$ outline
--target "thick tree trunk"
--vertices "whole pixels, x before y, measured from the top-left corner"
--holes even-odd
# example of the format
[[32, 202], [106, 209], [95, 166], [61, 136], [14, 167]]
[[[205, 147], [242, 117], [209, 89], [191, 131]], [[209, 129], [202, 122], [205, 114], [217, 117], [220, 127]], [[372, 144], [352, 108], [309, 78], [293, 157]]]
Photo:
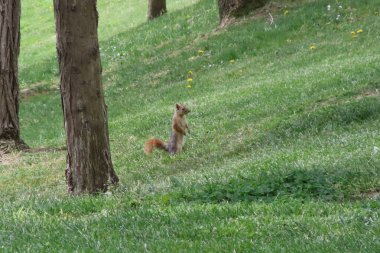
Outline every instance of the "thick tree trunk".
[[19, 104], [18, 61], [20, 42], [20, 14], [21, 10], [20, 5], [20, 0], [0, 0], [0, 149], [6, 149], [10, 146], [14, 147], [9, 149], [20, 148], [20, 145], [24, 143], [20, 139], [19, 120], [18, 116], [19, 110]]
[[166, 0], [149, 0], [148, 13], [148, 20], [151, 20], [167, 12], [166, 4]]
[[94, 193], [106, 191], [109, 183], [116, 184], [118, 180], [113, 168], [110, 151], [107, 118], [107, 109], [104, 99], [103, 89], [101, 81], [101, 66], [97, 31], [98, 23], [98, 15], [96, 7], [97, 0], [54, 0], [57, 37], [57, 49], [61, 75], [60, 85], [65, 129], [67, 137], [67, 159], [66, 178], [69, 192], [74, 194], [87, 193]]
[[247, 14], [248, 13], [253, 10], [261, 7], [265, 5], [268, 1], [269, 0], [218, 0], [220, 23], [222, 25], [231, 17], [236, 17]]

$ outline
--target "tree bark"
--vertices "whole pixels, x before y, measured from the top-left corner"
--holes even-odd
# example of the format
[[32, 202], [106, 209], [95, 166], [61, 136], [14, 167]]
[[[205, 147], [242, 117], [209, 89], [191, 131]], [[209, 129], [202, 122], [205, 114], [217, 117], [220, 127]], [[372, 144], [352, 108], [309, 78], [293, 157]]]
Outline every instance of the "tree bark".
[[98, 13], [96, 7], [97, 0], [54, 0], [57, 40], [57, 49], [61, 78], [60, 83], [61, 97], [64, 116], [64, 123], [67, 141], [67, 158], [66, 179], [69, 192], [73, 194], [105, 192], [109, 183], [116, 184], [119, 180], [113, 168], [109, 144], [107, 112], [101, 80], [101, 65], [97, 31], [98, 23]]
[[222, 25], [231, 17], [236, 17], [247, 14], [248, 13], [253, 10], [261, 7], [265, 5], [268, 1], [269, 0], [218, 0], [220, 23]]
[[19, 119], [19, 94], [18, 71], [18, 60], [20, 45], [20, 15], [21, 11], [20, 0], [0, 0], [0, 145], [2, 150], [4, 145], [10, 146], [14, 146], [14, 149], [24, 145], [20, 138]]
[[148, 13], [148, 20], [151, 20], [162, 15], [163, 14], [167, 12], [166, 4], [166, 0], [149, 0]]

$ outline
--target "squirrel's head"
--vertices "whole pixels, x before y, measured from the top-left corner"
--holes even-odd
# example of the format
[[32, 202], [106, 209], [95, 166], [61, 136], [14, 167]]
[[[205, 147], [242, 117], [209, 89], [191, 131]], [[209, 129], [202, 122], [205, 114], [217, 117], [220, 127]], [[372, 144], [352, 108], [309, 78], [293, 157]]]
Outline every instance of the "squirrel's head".
[[190, 112], [192, 111], [185, 106], [180, 104], [176, 104], [176, 113], [182, 116], [188, 114]]

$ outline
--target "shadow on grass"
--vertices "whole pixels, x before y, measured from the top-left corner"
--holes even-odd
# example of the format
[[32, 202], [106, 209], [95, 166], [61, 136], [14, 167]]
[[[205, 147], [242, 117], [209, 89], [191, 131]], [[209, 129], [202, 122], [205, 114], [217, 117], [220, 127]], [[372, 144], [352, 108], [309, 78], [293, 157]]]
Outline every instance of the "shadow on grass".
[[66, 151], [66, 147], [40, 147], [38, 148], [33, 148], [27, 149], [23, 152], [30, 153], [53, 153], [57, 152]]
[[379, 161], [370, 157], [354, 157], [346, 160], [340, 164], [320, 165], [313, 165], [299, 168], [295, 165], [284, 164], [276, 165], [278, 168], [263, 169], [258, 174], [254, 174], [247, 176], [242, 176], [231, 179], [226, 182], [210, 182], [195, 184], [189, 187], [182, 187], [174, 181], [172, 183], [174, 191], [171, 199], [179, 201], [209, 203], [259, 201], [272, 201], [279, 197], [287, 197], [303, 199], [315, 199], [325, 201], [347, 201], [355, 199], [364, 193], [372, 191], [378, 191], [380, 187], [378, 179], [380, 175], [377, 168]]
[[380, 118], [380, 100], [376, 97], [365, 97], [363, 98], [354, 100], [354, 98], [348, 101], [341, 102], [315, 109], [314, 111], [304, 113], [286, 121], [283, 121], [274, 129], [273, 134], [279, 137], [293, 137], [299, 134], [317, 134], [324, 131], [332, 131], [340, 127], [344, 127], [354, 123], [360, 124], [368, 121], [375, 120]]
[[351, 128], [353, 124], [360, 125], [365, 125], [366, 123], [380, 119], [380, 101], [378, 93], [374, 94], [366, 91], [367, 96], [363, 96], [359, 93], [351, 94], [349, 98], [346, 97], [345, 100], [338, 100], [326, 105], [317, 106], [311, 111], [302, 112], [290, 117], [286, 115], [283, 117], [279, 118], [278, 122], [268, 129], [263, 129], [260, 134], [256, 135], [248, 136], [241, 142], [223, 151], [223, 157], [233, 157], [239, 154], [250, 153], [267, 146], [272, 146], [285, 145], [290, 141], [304, 137], [311, 138], [336, 131], [339, 129]]

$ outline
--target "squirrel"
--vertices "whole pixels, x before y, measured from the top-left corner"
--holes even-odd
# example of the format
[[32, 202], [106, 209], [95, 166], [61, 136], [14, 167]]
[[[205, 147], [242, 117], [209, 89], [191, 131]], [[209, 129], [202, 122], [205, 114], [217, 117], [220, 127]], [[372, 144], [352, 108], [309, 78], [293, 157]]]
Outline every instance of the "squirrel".
[[186, 115], [191, 111], [186, 106], [179, 104], [175, 104], [176, 108], [173, 116], [172, 123], [172, 129], [171, 136], [168, 142], [165, 143], [159, 139], [155, 138], [148, 140], [145, 144], [144, 148], [144, 152], [148, 155], [152, 153], [153, 148], [157, 148], [165, 150], [171, 154], [175, 154], [182, 151], [184, 143], [184, 137], [186, 134], [186, 129], [189, 134], [190, 132], [186, 119]]

